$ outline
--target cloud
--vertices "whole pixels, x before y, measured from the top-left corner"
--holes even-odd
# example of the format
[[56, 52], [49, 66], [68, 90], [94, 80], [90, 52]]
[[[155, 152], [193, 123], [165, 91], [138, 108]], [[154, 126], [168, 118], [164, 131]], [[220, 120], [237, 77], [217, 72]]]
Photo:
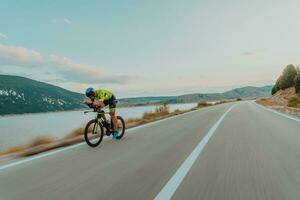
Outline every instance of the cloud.
[[70, 19], [66, 18], [63, 19], [65, 23], [70, 24], [72, 24], [72, 21]]
[[63, 57], [53, 54], [42, 56], [39, 52], [21, 47], [15, 46], [1, 45], [0, 43], [0, 65], [13, 66], [17, 66], [23, 68], [30, 68], [32, 73], [32, 68], [37, 68], [36, 73], [41, 70], [56, 74], [61, 77], [66, 81], [81, 83], [96, 83], [125, 84], [135, 80], [139, 79], [139, 77], [133, 76], [121, 75], [117, 75], [111, 74], [104, 70], [98, 67], [86, 64], [81, 63], [69, 58]]
[[0, 38], [7, 40], [8, 38], [8, 36], [2, 33], [0, 33]]
[[35, 65], [42, 62], [44, 60], [43, 59], [40, 53], [36, 51], [27, 49], [23, 47], [16, 46], [12, 46], [4, 45], [0, 44], [0, 63], [2, 64], [13, 65], [17, 65], [21, 64], [26, 65]]
[[255, 52], [245, 51], [247, 52], [243, 52], [243, 55], [246, 56], [251, 56], [255, 55]]

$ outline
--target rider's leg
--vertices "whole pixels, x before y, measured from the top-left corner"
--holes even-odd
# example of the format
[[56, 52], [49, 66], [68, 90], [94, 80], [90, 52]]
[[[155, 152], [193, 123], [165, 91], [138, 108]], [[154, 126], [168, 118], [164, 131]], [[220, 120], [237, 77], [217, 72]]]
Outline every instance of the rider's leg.
[[111, 112], [110, 110], [110, 113], [109, 113], [112, 120], [113, 125], [114, 129], [114, 130], [118, 130], [118, 124], [115, 114], [115, 112]]
[[113, 100], [109, 102], [109, 106], [110, 114], [112, 121], [115, 132], [116, 131], [118, 130], [118, 124], [117, 119], [115, 115], [116, 107], [116, 103], [115, 98], [113, 95]]

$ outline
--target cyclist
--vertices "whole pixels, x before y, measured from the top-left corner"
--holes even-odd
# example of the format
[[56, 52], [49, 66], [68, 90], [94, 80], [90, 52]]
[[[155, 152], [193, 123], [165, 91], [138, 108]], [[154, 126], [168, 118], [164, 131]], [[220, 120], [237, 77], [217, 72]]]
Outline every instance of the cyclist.
[[115, 115], [116, 105], [116, 98], [113, 93], [107, 90], [101, 89], [94, 90], [93, 88], [87, 88], [85, 92], [86, 96], [90, 99], [84, 101], [84, 103], [93, 108], [102, 108], [108, 105], [109, 105], [109, 113], [112, 120], [114, 130], [112, 134], [114, 139], [118, 136], [118, 125], [117, 120]]

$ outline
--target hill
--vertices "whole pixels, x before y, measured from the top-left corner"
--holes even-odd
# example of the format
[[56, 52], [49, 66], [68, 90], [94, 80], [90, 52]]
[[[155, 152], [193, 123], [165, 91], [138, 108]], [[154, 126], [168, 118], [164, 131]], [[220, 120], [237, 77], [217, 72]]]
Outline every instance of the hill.
[[[81, 103], [85, 97], [83, 94], [75, 93], [62, 88], [45, 83], [18, 76], [4, 75], [0, 75], [0, 115], [9, 114], [34, 113], [39, 112], [60, 111], [80, 109], [86, 107]], [[240, 98], [250, 98], [270, 96], [271, 92], [272, 86], [267, 86], [263, 87], [247, 87], [239, 88], [222, 93], [218, 93], [202, 94], [200, 93], [175, 96], [145, 97], [125, 98], [119, 99], [119, 103], [118, 106], [132, 106], [149, 105], [165, 103], [189, 103], [201, 101], [209, 101]]]
[[81, 94], [72, 92], [62, 88], [45, 83], [18, 76], [0, 75], [0, 114], [10, 114], [31, 113], [42, 112], [57, 111], [78, 109], [83, 107], [82, 102], [85, 97]]
[[177, 96], [173, 96], [153, 97], [144, 97], [132, 98], [120, 99], [120, 103], [123, 105], [129, 106], [134, 104], [137, 105], [153, 104], [162, 103], [191, 103], [201, 101], [210, 101], [230, 99], [241, 98], [247, 98], [266, 97], [271, 95], [272, 86], [257, 87], [247, 86], [249, 87], [244, 87], [235, 89], [222, 93], [201, 93], [189, 94]]

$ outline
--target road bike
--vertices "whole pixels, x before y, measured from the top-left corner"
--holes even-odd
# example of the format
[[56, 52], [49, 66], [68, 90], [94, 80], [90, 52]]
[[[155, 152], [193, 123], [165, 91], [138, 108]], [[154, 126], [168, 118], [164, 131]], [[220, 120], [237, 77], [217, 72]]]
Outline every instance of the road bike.
[[[97, 147], [101, 142], [104, 136], [104, 129], [105, 131], [105, 135], [110, 136], [114, 131], [112, 120], [108, 121], [105, 115], [110, 114], [100, 109], [94, 109], [91, 111], [85, 111], [84, 114], [86, 114], [92, 112], [96, 112], [97, 114], [95, 118], [88, 122], [85, 128], [84, 133], [84, 137], [87, 144], [92, 147]], [[119, 135], [115, 138], [119, 140], [124, 136], [125, 130], [125, 123], [124, 119], [120, 116], [116, 116], [118, 124], [118, 129]]]

